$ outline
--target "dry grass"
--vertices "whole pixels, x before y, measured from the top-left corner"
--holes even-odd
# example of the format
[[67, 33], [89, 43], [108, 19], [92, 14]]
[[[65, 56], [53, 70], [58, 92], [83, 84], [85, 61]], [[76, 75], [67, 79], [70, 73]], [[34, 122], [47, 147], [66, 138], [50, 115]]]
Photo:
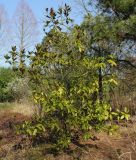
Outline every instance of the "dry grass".
[[15, 102], [11, 103], [5, 102], [7, 103], [0, 103], [0, 113], [4, 113], [3, 114], [8, 111], [8, 112], [15, 113], [19, 113], [23, 115], [30, 116], [34, 114], [35, 113], [35, 109], [33, 104], [29, 102], [19, 103]]
[[34, 108], [33, 104], [26, 102], [24, 103], [20, 103], [22, 104], [16, 103], [14, 103], [14, 107], [12, 108], [12, 112], [17, 113], [24, 114], [22, 115], [30, 116], [34, 114]]
[[112, 100], [111, 104], [114, 109], [118, 109], [117, 108], [121, 110], [123, 110], [126, 106], [129, 110], [131, 115], [136, 115], [136, 92], [133, 96], [131, 95], [121, 95], [117, 93], [113, 95], [112, 96]]

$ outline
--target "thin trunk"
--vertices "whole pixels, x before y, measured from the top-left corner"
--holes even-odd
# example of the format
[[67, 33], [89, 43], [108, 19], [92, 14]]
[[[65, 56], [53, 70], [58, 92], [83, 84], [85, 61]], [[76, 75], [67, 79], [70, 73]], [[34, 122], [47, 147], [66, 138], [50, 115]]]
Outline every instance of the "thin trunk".
[[24, 14], [22, 14], [22, 18], [21, 27], [21, 35], [20, 48], [20, 65], [23, 61], [23, 52], [22, 52], [24, 48], [24, 22], [25, 24], [24, 19]]
[[98, 75], [99, 75], [98, 80], [99, 89], [98, 91], [99, 93], [98, 92], [99, 98], [100, 103], [104, 102], [103, 101], [103, 81], [102, 72], [102, 68], [100, 67], [98, 71], [99, 72]]

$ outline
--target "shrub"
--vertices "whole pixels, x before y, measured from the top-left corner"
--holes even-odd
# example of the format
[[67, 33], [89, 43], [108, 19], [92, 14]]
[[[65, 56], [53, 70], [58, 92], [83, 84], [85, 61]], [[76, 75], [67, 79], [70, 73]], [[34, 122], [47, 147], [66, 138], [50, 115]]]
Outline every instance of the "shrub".
[[14, 71], [13, 73], [12, 69], [8, 68], [0, 68], [0, 102], [12, 101], [14, 99], [12, 93], [7, 90], [8, 83], [10, 83], [13, 79], [15, 76], [14, 75]]
[[[35, 86], [33, 89], [33, 98], [36, 105], [41, 107], [41, 115], [32, 122], [26, 122], [23, 126], [19, 128], [21, 132], [33, 138], [40, 137], [46, 135], [46, 133], [51, 136], [51, 140], [55, 143], [57, 150], [67, 148], [71, 142], [77, 141], [80, 137], [87, 139], [92, 137], [91, 133], [91, 129], [100, 130], [105, 127], [105, 122], [112, 119], [112, 113], [110, 105], [106, 101], [100, 102], [97, 96], [94, 101], [94, 93], [98, 94], [98, 76], [97, 72], [99, 67], [103, 68], [107, 65], [107, 61], [99, 63], [99, 58], [91, 58], [87, 55], [83, 55], [79, 58], [75, 59], [76, 53], [74, 52], [67, 52], [63, 54], [59, 53], [50, 52], [42, 51], [42, 46], [37, 45], [35, 55], [31, 56], [31, 61], [30, 74], [31, 80]], [[104, 80], [105, 87], [107, 87], [116, 81], [111, 77]], [[83, 54], [81, 50], [77, 47], [76, 49], [79, 54]], [[80, 42], [80, 48], [82, 45], [81, 41], [78, 41], [78, 46]], [[56, 38], [57, 31], [55, 31], [54, 35]], [[65, 39], [70, 39], [66, 35]], [[65, 41], [62, 39], [63, 43]]]
[[[50, 15], [48, 15], [49, 21], [47, 21], [47, 25], [54, 26], [48, 34], [47, 33], [46, 42], [43, 47], [42, 45], [37, 45], [34, 52], [30, 52], [28, 57], [30, 61], [29, 72], [30, 79], [33, 84], [33, 99], [35, 103], [41, 110], [39, 116], [30, 122], [26, 122], [21, 126], [17, 129], [22, 133], [27, 134], [29, 137], [34, 138], [45, 136], [47, 134], [52, 137], [50, 138], [55, 144], [57, 150], [67, 148], [71, 142], [77, 141], [80, 138], [87, 139], [93, 137], [91, 130], [100, 130], [105, 127], [107, 121], [120, 116], [120, 112], [115, 115], [110, 106], [100, 94], [103, 94], [107, 93], [108, 88], [115, 85], [117, 83], [114, 78], [114, 74], [110, 74], [109, 76], [102, 77], [102, 73], [108, 68], [116, 67], [116, 63], [113, 55], [104, 56], [100, 55], [96, 57], [90, 56], [86, 50], [86, 45], [85, 41], [87, 33], [80, 26], [75, 26], [71, 32], [63, 32], [59, 25], [59, 17], [61, 21], [63, 16], [65, 17], [66, 25], [69, 23], [70, 19], [68, 18], [70, 7], [66, 5], [64, 9], [60, 8], [58, 12], [55, 13], [53, 9], [48, 10]], [[92, 39], [91, 43], [92, 47], [102, 38], [96, 37], [99, 39]], [[16, 52], [16, 48], [14, 47], [11, 52], [13, 56], [20, 55]], [[121, 113], [122, 118], [126, 117], [128, 118], [124, 112]], [[101, 81], [102, 85], [100, 90], [100, 71], [102, 80]], [[108, 126], [109, 129], [113, 131], [112, 126]], [[24, 71], [24, 68], [19, 68]], [[21, 66], [23, 67], [25, 65], [18, 65]], [[98, 33], [97, 30], [94, 32]], [[104, 92], [102, 93], [101, 88]]]
[[16, 100], [17, 102], [21, 102], [21, 100], [29, 100], [29, 99], [31, 95], [31, 90], [29, 84], [29, 80], [30, 79], [26, 78], [17, 77], [9, 83], [8, 84], [7, 89], [12, 95], [15, 101]]

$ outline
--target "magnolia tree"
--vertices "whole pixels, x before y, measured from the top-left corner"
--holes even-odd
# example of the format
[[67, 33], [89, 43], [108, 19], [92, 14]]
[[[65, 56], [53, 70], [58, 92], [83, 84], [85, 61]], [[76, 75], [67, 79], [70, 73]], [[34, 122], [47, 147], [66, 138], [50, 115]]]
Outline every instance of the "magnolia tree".
[[[81, 138], [87, 139], [89, 138], [93, 138], [92, 129], [96, 130], [105, 129], [109, 132], [117, 128], [113, 125], [108, 125], [107, 127], [105, 122], [113, 119], [114, 118], [128, 119], [129, 115], [125, 112], [113, 112], [110, 106], [104, 98], [101, 98], [100, 92], [99, 75], [99, 71], [101, 68], [101, 73], [108, 67], [112, 67], [116, 66], [116, 62], [112, 53], [107, 55], [106, 57], [101, 56], [97, 57], [90, 56], [87, 48], [88, 42], [88, 32], [81, 26], [75, 25], [74, 27], [70, 26], [71, 20], [69, 16], [71, 10], [69, 6], [67, 5], [55, 12], [53, 8], [49, 9], [46, 9], [47, 14], [45, 27], [49, 27], [49, 32], [47, 33], [43, 43], [36, 46], [36, 50], [33, 52], [29, 52], [29, 56], [30, 64], [27, 70], [33, 85], [33, 98], [35, 105], [41, 109], [37, 118], [30, 122], [26, 122], [21, 126], [17, 127], [19, 132], [26, 134], [32, 138], [49, 136], [56, 145], [56, 150], [67, 148], [71, 142], [75, 143]], [[116, 82], [112, 75], [103, 79], [103, 94], [106, 93], [109, 86], [114, 86]], [[90, 44], [92, 47], [96, 44], [102, 43], [101, 34], [97, 34], [100, 27], [96, 27], [93, 31], [94, 35]], [[14, 67], [18, 63], [16, 58], [17, 54], [16, 47], [12, 47], [11, 55], [6, 57], [8, 62], [10, 62]], [[19, 65], [19, 70], [23, 71], [27, 68]], [[104, 29], [103, 36], [108, 33]], [[65, 26], [68, 30], [64, 29]]]

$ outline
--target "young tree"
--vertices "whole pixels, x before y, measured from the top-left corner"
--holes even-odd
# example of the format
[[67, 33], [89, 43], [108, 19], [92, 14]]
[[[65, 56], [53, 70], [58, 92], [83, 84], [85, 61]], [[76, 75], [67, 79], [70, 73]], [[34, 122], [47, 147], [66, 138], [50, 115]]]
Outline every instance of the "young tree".
[[[64, 9], [61, 8], [56, 12], [51, 8], [48, 12], [46, 24], [50, 27], [50, 31], [47, 35], [42, 45], [38, 45], [35, 51], [30, 56], [31, 63], [29, 69], [31, 81], [34, 85], [33, 96], [34, 101], [36, 105], [40, 105], [42, 109], [42, 114], [32, 123], [27, 123], [23, 125], [23, 129], [21, 126], [21, 132], [33, 137], [34, 138], [38, 136], [45, 136], [46, 131], [53, 141], [57, 144], [56, 149], [63, 149], [68, 147], [71, 142], [76, 143], [81, 136], [85, 139], [91, 138], [92, 136], [90, 133], [92, 128], [96, 130], [102, 129], [105, 125], [105, 121], [112, 119], [113, 112], [111, 112], [110, 106], [106, 102], [100, 101], [97, 97], [95, 102], [93, 104], [93, 97], [91, 96], [94, 92], [98, 92], [99, 88], [98, 81], [98, 70], [100, 67], [103, 71], [106, 65], [110, 65], [112, 68], [112, 64], [108, 61], [115, 63], [112, 58], [106, 59], [102, 59], [95, 57], [91, 57], [87, 54], [86, 50], [86, 46], [85, 40], [87, 37], [86, 31], [79, 26], [76, 25], [72, 30], [68, 32], [64, 32], [59, 19], [61, 17], [62, 19], [63, 13], [65, 19], [64, 24], [66, 27], [70, 20], [68, 17], [70, 10], [69, 6], [65, 5]], [[112, 77], [109, 77], [109, 79], [105, 81], [105, 88], [111, 85], [111, 80], [113, 81]], [[98, 35], [100, 38], [102, 37]]]
[[21, 51], [24, 49], [28, 50], [30, 47], [34, 46], [37, 41], [38, 30], [37, 29], [37, 21], [34, 14], [32, 10], [29, 6], [25, 0], [20, 0], [20, 1], [17, 7], [13, 17], [14, 21], [13, 33], [15, 37], [15, 44], [20, 52]]
[[[101, 67], [102, 72], [107, 66], [112, 67], [116, 64], [111, 56], [107, 57], [95, 57], [89, 56], [88, 51], [86, 47], [87, 32], [80, 26], [76, 25], [68, 32], [64, 31], [62, 25], [62, 19], [63, 21], [63, 26], [67, 26], [71, 20], [69, 17], [70, 7], [66, 3], [64, 8], [60, 8], [55, 12], [53, 8], [47, 9], [47, 20], [45, 26], [49, 26], [50, 30], [45, 39], [45, 42], [41, 45], [36, 45], [36, 50], [29, 55], [30, 60], [29, 73], [30, 78], [33, 85], [33, 99], [36, 105], [40, 105], [42, 109], [42, 113], [32, 122], [26, 122], [23, 126], [19, 128], [21, 132], [33, 138], [45, 136], [45, 133], [48, 133], [49, 137], [57, 144], [56, 149], [63, 149], [68, 147], [71, 142], [77, 142], [81, 136], [85, 139], [93, 137], [90, 133], [92, 129], [99, 130], [105, 126], [105, 122], [114, 118], [120, 119], [120, 112], [116, 114], [112, 112], [110, 105], [106, 102], [97, 97], [93, 104], [93, 97], [91, 96], [94, 92], [99, 93], [99, 86], [98, 71]], [[104, 48], [103, 41], [109, 37], [104, 38], [108, 32], [107, 28], [101, 35], [98, 31], [100, 26], [97, 20], [98, 25], [94, 25], [96, 26], [93, 31], [94, 38], [92, 39], [91, 46], [97, 45], [99, 42], [99, 46]], [[11, 57], [7, 57], [8, 61], [13, 61], [13, 66], [17, 55], [16, 48], [12, 47]], [[110, 75], [109, 78], [104, 81], [105, 85], [104, 89], [110, 86], [114, 80]], [[121, 117], [124, 118], [128, 119], [129, 115]], [[107, 130], [111, 128], [113, 126], [108, 126]]]

